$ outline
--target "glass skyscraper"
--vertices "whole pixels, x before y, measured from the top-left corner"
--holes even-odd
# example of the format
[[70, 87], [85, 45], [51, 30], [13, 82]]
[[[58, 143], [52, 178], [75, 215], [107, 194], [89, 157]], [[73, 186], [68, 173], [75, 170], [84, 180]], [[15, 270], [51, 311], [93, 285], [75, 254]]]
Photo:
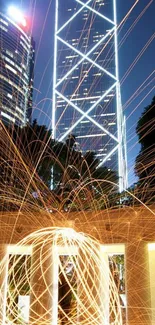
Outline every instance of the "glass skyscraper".
[[34, 47], [34, 42], [32, 38], [26, 33], [26, 28], [20, 24], [15, 23], [10, 17], [0, 13], [0, 119], [6, 124], [10, 124], [12, 123], [20, 126], [24, 126], [28, 122], [30, 121], [32, 112], [33, 81], [34, 59], [35, 52]]
[[127, 187], [126, 166], [125, 122], [122, 111], [118, 70], [117, 35], [116, 12], [116, 0], [110, 0], [106, 1], [102, 0], [56, 0], [55, 29], [54, 87], [53, 88], [53, 113], [52, 117], [53, 129], [53, 136], [60, 141], [65, 140], [69, 134], [75, 135], [78, 146], [82, 152], [94, 151], [101, 164], [113, 170], [118, 170], [120, 191]]

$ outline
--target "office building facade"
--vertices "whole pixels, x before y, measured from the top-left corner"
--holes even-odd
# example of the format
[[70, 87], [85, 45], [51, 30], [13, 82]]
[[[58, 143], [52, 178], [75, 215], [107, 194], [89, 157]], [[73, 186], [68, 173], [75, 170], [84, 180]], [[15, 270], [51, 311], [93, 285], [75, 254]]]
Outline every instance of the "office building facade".
[[105, 2], [104, 0], [68, 0], [64, 2], [63, 0], [56, 0], [55, 27], [54, 79], [53, 94], [53, 107], [52, 122], [53, 136], [60, 141], [64, 141], [70, 134], [74, 134], [79, 147], [82, 152], [90, 151], [94, 151], [102, 166], [106, 166], [110, 169], [118, 171], [120, 191], [127, 187], [126, 160], [125, 121], [122, 112], [118, 68], [117, 30], [116, 17], [116, 0], [109, 0]]
[[34, 58], [35, 52], [34, 47], [34, 43], [33, 39], [29, 36], [26, 30], [26, 27], [19, 23], [14, 22], [10, 17], [0, 13], [0, 118], [6, 125], [15, 124], [21, 126], [23, 126], [30, 122], [32, 113], [33, 80], [34, 62]]

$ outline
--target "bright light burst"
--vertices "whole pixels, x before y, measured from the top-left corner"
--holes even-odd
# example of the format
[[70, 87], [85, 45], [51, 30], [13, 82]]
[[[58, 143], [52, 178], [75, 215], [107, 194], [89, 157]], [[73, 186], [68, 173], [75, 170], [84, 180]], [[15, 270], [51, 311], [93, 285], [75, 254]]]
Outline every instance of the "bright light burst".
[[[96, 241], [88, 236], [68, 228], [46, 228], [31, 234], [18, 243], [15, 250], [19, 251], [19, 247], [32, 247], [32, 256], [30, 262], [30, 255], [26, 255], [23, 261], [23, 255], [10, 255], [9, 259], [8, 282], [6, 302], [6, 322], [18, 322], [23, 325], [24, 321], [22, 314], [19, 309], [17, 296], [24, 294], [30, 295], [29, 320], [30, 324], [57, 324], [58, 318], [61, 319], [61, 324], [76, 324], [81, 323], [86, 325], [90, 324], [99, 325], [115, 324], [122, 325], [120, 302], [116, 286], [106, 261], [102, 258], [100, 244]], [[64, 303], [65, 297], [72, 297], [70, 308], [66, 309]], [[60, 296], [60, 289], [64, 280], [66, 290]], [[71, 270], [70, 277], [68, 275], [69, 271], [68, 266], [68, 260], [61, 257], [68, 256]], [[1, 265], [1, 273], [3, 268]]]
[[[50, 324], [57, 325], [59, 318], [69, 324], [81, 323], [99, 325], [102, 319], [104, 325], [109, 325], [108, 321], [117, 325], [122, 324], [118, 291], [109, 270], [109, 263], [106, 264], [101, 252], [99, 243], [85, 234], [77, 233], [72, 229], [63, 227], [72, 227], [80, 231], [86, 232], [99, 239], [101, 244], [110, 243], [128, 243], [132, 247], [134, 242], [134, 255], [135, 247], [139, 247], [140, 238], [146, 235], [146, 231], [139, 229], [141, 237], [134, 237], [137, 227], [142, 204], [148, 220], [148, 226], [154, 219], [154, 210], [135, 196], [141, 193], [126, 193], [131, 200], [129, 208], [125, 209], [116, 209], [111, 211], [111, 207], [115, 207], [117, 196], [113, 202], [108, 191], [108, 180], [95, 180], [95, 184], [90, 172], [84, 182], [79, 172], [77, 179], [72, 182], [70, 176], [70, 168], [64, 169], [63, 179], [64, 184], [72, 186], [72, 190], [68, 192], [66, 197], [60, 194], [59, 202], [54, 192], [50, 191], [38, 176], [36, 170], [42, 156], [40, 154], [36, 162], [29, 157], [27, 151], [21, 154], [2, 124], [1, 125], [0, 133], [1, 153], [1, 164], [2, 172], [5, 168], [5, 175], [1, 180], [1, 207], [2, 243], [18, 243], [14, 255], [9, 257], [8, 285], [7, 296], [4, 292], [6, 281], [1, 284], [1, 299], [7, 319], [22, 319], [22, 314], [18, 309], [17, 296], [30, 295], [30, 301], [29, 316], [32, 324]], [[61, 277], [64, 277], [68, 285], [68, 291], [73, 297], [72, 307], [69, 313], [62, 308], [61, 302], [63, 297], [58, 301], [58, 285], [61, 281]], [[150, 309], [146, 303], [147, 312], [141, 309], [136, 313], [142, 320]], [[66, 270], [69, 264], [72, 269], [73, 281], [69, 280]], [[137, 254], [135, 260], [132, 255], [132, 265], [130, 269], [134, 273], [137, 262]], [[1, 266], [1, 275], [5, 274], [5, 267], [6, 255]], [[147, 288], [147, 284], [143, 280], [143, 285], [138, 284], [143, 296], [143, 289]], [[27, 251], [26, 258], [24, 251], [21, 255], [19, 247], [24, 247]], [[147, 201], [151, 200], [153, 194], [147, 192]], [[25, 237], [28, 233], [40, 228], [40, 230]], [[126, 289], [128, 301], [131, 290]], [[131, 284], [137, 288], [137, 280]], [[132, 306], [133, 311], [137, 310], [136, 304]], [[59, 158], [54, 156], [62, 168]], [[46, 147], [46, 140], [43, 144], [43, 151]], [[134, 203], [139, 204], [138, 208], [134, 208]], [[66, 262], [63, 256], [69, 256]], [[153, 227], [149, 234], [155, 232]], [[64, 210], [66, 201], [67, 212]], [[29, 258], [32, 249], [32, 259]], [[48, 226], [53, 228], [41, 229]], [[144, 198], [145, 192], [140, 197]], [[59, 229], [54, 227], [60, 225]], [[71, 221], [71, 225], [66, 224]], [[54, 154], [51, 152], [52, 159]], [[136, 297], [136, 292], [133, 290]]]
[[10, 6], [8, 9], [8, 13], [13, 20], [18, 23], [22, 24], [23, 27], [26, 27], [27, 23], [26, 24], [26, 20], [23, 14], [18, 8], [14, 6]]

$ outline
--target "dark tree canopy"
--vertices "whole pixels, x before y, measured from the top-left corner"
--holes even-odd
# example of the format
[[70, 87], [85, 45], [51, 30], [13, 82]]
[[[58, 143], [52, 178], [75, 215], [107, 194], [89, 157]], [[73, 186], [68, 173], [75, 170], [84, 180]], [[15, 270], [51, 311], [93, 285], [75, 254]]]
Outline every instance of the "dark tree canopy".
[[138, 122], [136, 130], [139, 139], [139, 143], [141, 144], [141, 149], [148, 149], [150, 146], [155, 144], [155, 95], [152, 100], [151, 104], [146, 107], [145, 108], [143, 113]]
[[139, 140], [140, 145], [141, 143], [141, 149], [139, 154], [136, 159], [136, 163], [135, 168], [136, 173], [139, 178], [139, 183], [144, 186], [151, 187], [151, 188], [155, 186], [155, 98], [154, 96], [150, 105], [149, 105], [145, 108], [143, 113], [138, 122], [136, 130]]
[[17, 148], [21, 154], [24, 161], [27, 165], [33, 169], [35, 169], [39, 176], [47, 186], [50, 186], [51, 176], [51, 170], [52, 166], [51, 153], [54, 143], [54, 142], [51, 138], [51, 131], [47, 129], [46, 125], [39, 125], [35, 119], [32, 124], [33, 125], [28, 125], [22, 128], [14, 126], [13, 132], [12, 136]]
[[[74, 204], [82, 209], [87, 208], [95, 200], [102, 199], [102, 197], [117, 188], [118, 177], [114, 171], [109, 170], [105, 167], [98, 167], [99, 163], [95, 153], [91, 151], [84, 153], [77, 151], [76, 142], [76, 138], [73, 134], [69, 136], [65, 143], [55, 141], [51, 137], [51, 131], [44, 125], [39, 125], [35, 119], [32, 124], [21, 128], [14, 126], [3, 128], [0, 140], [1, 149], [0, 162], [0, 168], [1, 182], [4, 188], [3, 192], [10, 190], [10, 192], [20, 194], [20, 197], [25, 196], [31, 201], [32, 192], [43, 193], [48, 198], [52, 194], [53, 198], [49, 200], [52, 205], [54, 201], [64, 205], [63, 200], [68, 204]], [[50, 186], [53, 179], [54, 191], [50, 191]]]
[[66, 145], [69, 149], [73, 149], [76, 141], [75, 139], [76, 139], [75, 135], [71, 134], [70, 134], [66, 140]]

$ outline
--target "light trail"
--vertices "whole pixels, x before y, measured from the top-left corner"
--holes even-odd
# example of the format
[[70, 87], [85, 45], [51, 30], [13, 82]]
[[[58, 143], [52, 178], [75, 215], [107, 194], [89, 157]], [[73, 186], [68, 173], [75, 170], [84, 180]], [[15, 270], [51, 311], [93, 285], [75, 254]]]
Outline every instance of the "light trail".
[[[54, 317], [55, 321], [59, 318], [63, 319], [72, 324], [77, 324], [77, 316], [79, 321], [85, 324], [90, 324], [99, 325], [101, 321], [105, 324], [113, 321], [120, 325], [122, 324], [122, 320], [120, 304], [118, 293], [113, 277], [106, 262], [101, 256], [100, 244], [92, 238], [87, 235], [76, 233], [73, 229], [65, 228], [45, 228], [31, 234], [19, 242], [14, 248], [15, 252], [20, 250], [20, 247], [32, 247], [32, 257], [23, 255], [10, 255], [9, 262], [7, 299], [6, 306], [6, 321], [11, 321], [15, 322], [19, 317], [19, 311], [17, 302], [17, 298], [25, 288], [30, 296], [29, 320], [32, 324], [36, 322], [46, 325]], [[67, 296], [71, 295], [74, 302], [70, 307], [69, 313], [62, 307], [62, 300]], [[63, 279], [65, 279], [67, 290], [64, 295], [59, 297], [58, 292]], [[71, 281], [66, 272], [66, 267], [69, 260], [72, 268], [72, 276]], [[51, 300], [50, 307], [53, 304], [54, 310], [57, 314], [52, 315], [51, 310], [47, 308], [48, 304], [46, 299]], [[106, 299], [109, 301], [109, 313], [108, 315], [105, 307]], [[63, 255], [68, 257], [66, 261], [60, 257]], [[1, 266], [1, 273], [3, 270], [3, 260]], [[108, 286], [108, 292], [103, 289]], [[53, 277], [49, 278], [50, 271]], [[36, 278], [39, 276], [39, 284]], [[41, 282], [41, 290], [38, 289]], [[24, 321], [21, 313], [20, 318]], [[56, 273], [52, 271], [57, 268]], [[51, 257], [54, 252], [54, 259]], [[56, 310], [54, 305], [58, 305]], [[35, 261], [33, 255], [33, 254], [35, 254]]]
[[[123, 107], [123, 110], [125, 110], [132, 102], [138, 95], [139, 97], [139, 94], [145, 90], [154, 80], [155, 77], [152, 78], [151, 81], [150, 81], [144, 86], [144, 85], [148, 80], [148, 78], [149, 80], [151, 76], [155, 74], [155, 70], [153, 70], [150, 74], [142, 83], [136, 90], [132, 96], [127, 100]], [[142, 88], [143, 85], [144, 87]]]
[[132, 32], [136, 25], [143, 16], [146, 11], [150, 6], [153, 2], [153, 0], [150, 0], [150, 1], [141, 12], [130, 27], [120, 41], [119, 45], [119, 49], [121, 47], [126, 40], [130, 33]]
[[[29, 223], [33, 217], [39, 225], [43, 227], [44, 221], [38, 221], [33, 208], [37, 209], [37, 211], [44, 211], [50, 207], [40, 193], [39, 196], [42, 203], [41, 207], [32, 196], [31, 188], [32, 188], [39, 192], [42, 188], [47, 190], [45, 186], [43, 188], [41, 182], [37, 177], [36, 166], [35, 170], [32, 169], [23, 162], [20, 155], [9, 139], [10, 143], [7, 148], [9, 160], [11, 160], [14, 156], [13, 163], [12, 172], [16, 174], [20, 173], [20, 167], [21, 169], [20, 182], [22, 183], [23, 193], [21, 197], [16, 193], [15, 189], [7, 186], [3, 188], [1, 198], [3, 199], [2, 208], [4, 203], [15, 203], [18, 205], [20, 213], [28, 213]], [[91, 192], [90, 188], [94, 181], [91, 176], [91, 172], [89, 170], [89, 177], [85, 182], [82, 178], [75, 180], [74, 184], [75, 188], [68, 195], [72, 194], [72, 203], [77, 211], [80, 209], [87, 228], [90, 221], [86, 215], [85, 211], [83, 209], [84, 206], [82, 200], [84, 196], [85, 200], [85, 207], [88, 206], [88, 209], [93, 209], [94, 213], [98, 214], [102, 206], [106, 207], [107, 215], [109, 215], [109, 223], [111, 220], [110, 210], [114, 203], [111, 202], [110, 193], [104, 194], [103, 188], [107, 189], [107, 181], [99, 180], [96, 181], [98, 188], [103, 194], [100, 199], [95, 199], [95, 196]], [[149, 81], [154, 72], [154, 70], [137, 89], [133, 95], [129, 98], [124, 107], [127, 108], [135, 98], [139, 96], [139, 94], [152, 84], [154, 77]], [[144, 95], [142, 100], [137, 104], [133, 111], [129, 116], [130, 119], [132, 115], [154, 89], [151, 85], [151, 88], [146, 95]], [[128, 195], [133, 197], [136, 202], [139, 200], [140, 206], [144, 206], [147, 211], [147, 205], [150, 199], [148, 196], [147, 203], [143, 203], [143, 199], [137, 200], [137, 198], [141, 193], [133, 196], [129, 191]], [[51, 210], [56, 208], [52, 193], [48, 190], [49, 202], [51, 199], [50, 206]], [[57, 208], [60, 212], [61, 218], [67, 219], [68, 213], [65, 218], [61, 212], [63, 208], [64, 198]], [[68, 170], [66, 172], [64, 178], [68, 184], [68, 185], [73, 186], [70, 179]], [[117, 235], [118, 229], [110, 230], [112, 241], [114, 240], [114, 235]], [[6, 136], [3, 135], [1, 141], [3, 138], [3, 145], [6, 151]], [[55, 220], [54, 213], [49, 213], [49, 218], [51, 218], [51, 223]], [[62, 242], [66, 248], [68, 243], [66, 237], [63, 237]], [[87, 292], [87, 284], [83, 276], [82, 284]], [[144, 12], [144, 9], [131, 27], [134, 28], [135, 24]], [[142, 195], [145, 200], [145, 187], [144, 185]], [[148, 207], [153, 219], [154, 216], [150, 206]], [[128, 224], [128, 235], [129, 237], [131, 224]], [[92, 322], [96, 320], [95, 313], [92, 316]], [[45, 98], [37, 104], [44, 102], [50, 98]], [[133, 203], [130, 210], [136, 211]], [[74, 325], [74, 316], [69, 318]], [[150, 163], [146, 156], [146, 165], [150, 165]], [[44, 254], [40, 255], [41, 262], [44, 259]], [[24, 266], [27, 272], [25, 279], [28, 278], [28, 269]], [[98, 234], [99, 236], [103, 229], [98, 229]], [[96, 304], [94, 305], [98, 314], [99, 310]], [[80, 302], [74, 290], [74, 293], [78, 302]], [[59, 161], [59, 164], [64, 171], [64, 168]], [[60, 261], [59, 266], [63, 270], [61, 262]], [[69, 209], [69, 211], [72, 210], [71, 203]], [[54, 240], [56, 245], [58, 237]], [[147, 221], [151, 223], [152, 219], [151, 218]], [[136, 125], [134, 123], [130, 130]], [[129, 142], [133, 139], [131, 135]], [[22, 175], [23, 171], [24, 166], [24, 176]], [[129, 149], [130, 153], [133, 147]], [[21, 280], [19, 285], [23, 284]], [[145, 164], [142, 168], [146, 168]], [[153, 174], [148, 177], [153, 177]], [[76, 265], [73, 259], [74, 266]], [[35, 269], [37, 271], [37, 264]], [[61, 306], [59, 309], [62, 311]], [[51, 157], [53, 154], [51, 151]], [[114, 189], [116, 186], [114, 183]], [[58, 163], [58, 158], [56, 158]], [[90, 316], [88, 312], [88, 317]], [[126, 36], [130, 34], [126, 34]], [[92, 295], [91, 298], [93, 300]]]
[[132, 70], [141, 57], [149, 46], [154, 39], [155, 37], [155, 33], [153, 33], [149, 40], [147, 42], [137, 56], [128, 69], [123, 77], [121, 81], [121, 85], [122, 85], [124, 81], [125, 81], [129, 74]]

